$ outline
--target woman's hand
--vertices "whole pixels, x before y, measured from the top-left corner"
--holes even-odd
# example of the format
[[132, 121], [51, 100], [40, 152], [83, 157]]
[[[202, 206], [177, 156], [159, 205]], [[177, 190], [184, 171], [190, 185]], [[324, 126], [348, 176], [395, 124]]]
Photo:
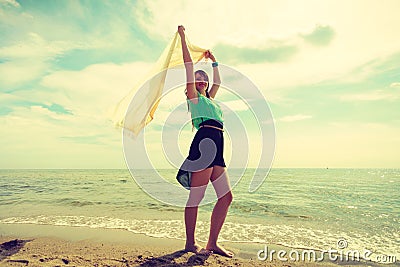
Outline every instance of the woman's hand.
[[212, 60], [214, 62], [216, 62], [216, 60], [214, 56], [210, 50], [206, 50], [208, 51], [205, 51], [205, 58], [208, 59], [208, 58]]
[[178, 32], [181, 37], [182, 37], [186, 34], [184, 32], [185, 30], [185, 29], [183, 25], [179, 25], [178, 28]]

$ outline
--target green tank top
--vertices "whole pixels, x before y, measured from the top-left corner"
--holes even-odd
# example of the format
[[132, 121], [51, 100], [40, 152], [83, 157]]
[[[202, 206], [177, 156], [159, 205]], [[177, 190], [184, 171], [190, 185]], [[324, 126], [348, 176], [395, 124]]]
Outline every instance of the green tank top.
[[211, 99], [206, 97], [198, 92], [198, 102], [199, 103], [195, 104], [193, 102], [188, 99], [187, 100], [189, 104], [189, 108], [191, 113], [191, 117], [193, 122], [194, 127], [199, 130], [199, 124], [209, 119], [213, 119], [223, 123], [223, 114], [221, 109], [218, 103]]

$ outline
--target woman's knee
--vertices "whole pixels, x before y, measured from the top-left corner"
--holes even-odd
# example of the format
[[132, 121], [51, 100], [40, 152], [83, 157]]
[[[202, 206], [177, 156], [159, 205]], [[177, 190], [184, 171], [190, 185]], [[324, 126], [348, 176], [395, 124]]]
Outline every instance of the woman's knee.
[[233, 200], [233, 196], [232, 191], [227, 192], [224, 196], [223, 195], [220, 199], [219, 197], [219, 201], [223, 201], [224, 202], [228, 205], [230, 205], [231, 204]]

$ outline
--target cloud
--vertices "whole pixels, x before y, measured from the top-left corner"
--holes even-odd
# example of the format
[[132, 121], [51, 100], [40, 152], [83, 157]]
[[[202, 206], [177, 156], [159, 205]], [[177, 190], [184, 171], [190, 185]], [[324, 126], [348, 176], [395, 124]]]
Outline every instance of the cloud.
[[37, 79], [43, 75], [51, 69], [53, 59], [66, 51], [72, 49], [83, 46], [82, 45], [69, 42], [59, 41], [46, 41], [37, 33], [32, 32], [28, 34], [27, 39], [19, 41], [11, 45], [0, 47], [0, 57], [5, 61], [0, 64], [0, 71], [2, 74], [0, 77], [0, 85], [2, 91], [10, 91], [14, 88], [21, 86], [29, 82]]
[[245, 63], [249, 64], [267, 62], [272, 63], [287, 62], [294, 58], [296, 54], [301, 53], [304, 48], [303, 40], [316, 46], [327, 46], [332, 40], [335, 33], [332, 27], [327, 25], [326, 26], [318, 25], [311, 31], [313, 32], [306, 34], [298, 34], [286, 36], [285, 39], [276, 40], [272, 39], [265, 40], [264, 44], [247, 43], [246, 46], [237, 46], [226, 43], [217, 43], [213, 48], [214, 53], [217, 54], [219, 59], [227, 64], [235, 64]]
[[61, 136], [60, 139], [71, 143], [88, 144], [106, 144], [107, 142], [107, 136], [103, 134], [94, 134], [96, 135], [90, 134], [92, 135], [88, 135], [68, 136]]
[[400, 88], [400, 82], [394, 82], [390, 84], [390, 87], [393, 88]]
[[0, 64], [0, 71], [2, 75], [0, 75], [0, 92], [11, 92], [15, 89], [30, 82], [35, 80], [39, 77], [44, 74], [46, 70], [51, 66], [44, 62], [40, 62], [29, 60], [21, 60], [13, 61]]
[[135, 84], [141, 81], [148, 71], [150, 66], [148, 63], [140, 62], [127, 64], [98, 64], [90, 66], [79, 71], [55, 71], [41, 78], [37, 85], [31, 85], [26, 89], [22, 89], [8, 93], [3, 93], [1, 99], [0, 104], [4, 107], [1, 112], [4, 116], [19, 107], [30, 107], [34, 106], [48, 111], [48, 115], [65, 114], [85, 123], [90, 124], [96, 120], [105, 122], [108, 119], [106, 115], [109, 109], [115, 106], [131, 89]]
[[290, 115], [286, 116], [276, 119], [276, 121], [283, 122], [292, 122], [304, 120], [312, 118], [314, 116], [301, 114], [297, 114], [295, 115]]
[[[279, 88], [279, 92], [272, 92], [276, 100], [284, 98], [280, 93], [282, 88], [307, 84], [313, 84], [323, 81], [341, 78], [359, 66], [372, 60], [386, 57], [396, 52], [400, 46], [400, 39], [392, 33], [400, 30], [400, 18], [395, 11], [399, 7], [397, 1], [388, 1], [385, 6], [374, 2], [353, 1], [351, 10], [345, 2], [329, 1], [286, 2], [266, 1], [256, 1], [246, 4], [246, 12], [243, 12], [243, 6], [230, 4], [224, 1], [203, 1], [201, 5], [192, 5], [184, 1], [167, 2], [163, 1], [138, 1], [133, 11], [138, 17], [138, 23], [151, 35], [170, 40], [178, 24], [185, 25], [187, 34], [192, 43], [219, 51], [215, 55], [221, 63], [235, 64], [236, 68], [252, 77], [265, 93], [271, 94], [272, 89]], [[214, 19], [202, 19], [199, 24], [200, 17], [209, 18], [219, 18], [223, 11], [224, 17], [216, 24]], [[354, 79], [363, 79], [365, 76], [356, 75]], [[353, 10], [363, 10], [355, 15]], [[378, 19], [371, 20], [371, 17], [378, 17]], [[170, 13], [175, 14], [171, 19]], [[315, 45], [308, 45], [309, 42]]]
[[[397, 89], [397, 83], [393, 81], [393, 74], [399, 70], [398, 64], [400, 55], [398, 51], [390, 55], [377, 57], [358, 65], [358, 60], [351, 58], [345, 58], [332, 56], [330, 52], [323, 49], [319, 49], [311, 54], [299, 53], [289, 64], [284, 62], [272, 64], [267, 63], [249, 64], [241, 64], [236, 67], [241, 73], [251, 79], [255, 84], [264, 94], [268, 102], [281, 105], [291, 105], [299, 99], [298, 97], [294, 98], [293, 95], [302, 96], [301, 90], [306, 94], [316, 95], [314, 89], [320, 88], [318, 95], [325, 98], [325, 93], [331, 92], [331, 94], [340, 91], [340, 95], [334, 97], [344, 101], [349, 100], [398, 99], [399, 93], [392, 89]], [[382, 90], [382, 91], [373, 92], [369, 89], [373, 83], [374, 88]], [[360, 93], [362, 87], [364, 92]], [[325, 60], [321, 62], [322, 57]], [[324, 94], [321, 90], [325, 90]]]
[[[248, 106], [243, 100], [239, 99], [240, 100], [236, 100], [226, 101], [222, 103], [220, 103], [221, 107], [224, 109], [227, 109], [234, 112], [237, 111], [246, 111], [250, 109], [251, 107]], [[226, 108], [225, 107], [226, 105]]]
[[376, 90], [368, 92], [355, 94], [345, 94], [338, 97], [342, 101], [372, 101], [387, 100], [392, 101], [396, 100], [400, 98], [399, 94], [396, 94], [392, 92], [388, 92], [384, 90]]
[[297, 47], [293, 45], [280, 45], [263, 48], [261, 47], [256, 49], [254, 48], [238, 47], [226, 44], [217, 44], [213, 50], [218, 56], [221, 60], [227, 64], [237, 64], [242, 62], [246, 62], [250, 64], [254, 63], [267, 62], [283, 62], [287, 61], [293, 57], [298, 51]]
[[[300, 9], [305, 12], [304, 3], [292, 3], [269, 1], [254, 1], [241, 5], [233, 5], [228, 1], [220, 1], [204, 0], [201, 5], [195, 3], [191, 4], [185, 1], [175, 1], [171, 2], [159, 1], [138, 1], [132, 11], [137, 19], [140, 26], [147, 30], [148, 33], [154, 36], [159, 36], [168, 41], [176, 30], [178, 25], [183, 24], [186, 28], [187, 34], [194, 43], [207, 47], [211, 47], [218, 43], [223, 43], [230, 44], [234, 46], [249, 47], [265, 46], [267, 40], [278, 40], [287, 39], [307, 29], [316, 24], [324, 16], [318, 16], [317, 21], [313, 18], [318, 11], [314, 10], [308, 14], [300, 13], [296, 11]], [[322, 6], [316, 1], [313, 7], [318, 10]], [[214, 20], [218, 17], [218, 23]], [[171, 18], [171, 14], [175, 14]]]
[[20, 7], [20, 5], [17, 1], [13, 0], [0, 0], [0, 5], [10, 6], [18, 8]]
[[324, 125], [324, 127], [314, 127], [304, 130], [301, 125], [293, 124], [289, 131], [278, 130], [279, 132], [276, 155], [274, 162], [274, 166], [279, 167], [320, 167], [353, 168], [356, 166], [360, 168], [398, 168], [399, 164], [400, 151], [398, 148], [400, 144], [400, 129], [397, 125], [381, 123], [367, 123], [351, 121], [347, 122], [337, 121], [333, 121]]
[[[88, 120], [83, 117], [64, 114], [59, 114], [39, 105], [26, 107], [22, 106], [14, 106], [12, 112], [0, 117], [0, 122], [2, 125], [0, 132], [0, 145], [2, 148], [0, 155], [2, 159], [0, 166], [2, 168], [47, 168], [51, 167], [56, 168], [95, 168], [100, 166], [115, 167], [119, 168], [123, 167], [123, 161], [120, 149], [120, 132], [116, 131], [105, 122], [98, 120]], [[82, 142], [86, 135], [86, 142]]]
[[61, 41], [46, 41], [39, 33], [31, 32], [27, 34], [26, 39], [17, 42], [13, 44], [8, 46], [4, 46], [0, 48], [0, 57], [9, 59], [10, 60], [16, 59], [31, 58], [31, 57], [48, 59], [53, 57], [69, 49], [76, 48], [77, 46], [69, 42]]
[[[60, 162], [48, 165], [62, 167], [68, 166], [72, 162], [77, 166], [84, 166], [72, 155], [81, 149], [83, 154], [90, 158], [106, 148], [120, 154], [120, 131], [115, 130], [112, 124], [105, 115], [108, 108], [115, 105], [123, 96], [127, 94], [135, 83], [143, 78], [149, 69], [149, 63], [138, 62], [129, 64], [97, 64], [78, 71], [56, 71], [45, 76], [40, 83], [32, 90], [19, 90], [9, 94], [2, 94], [0, 101], [2, 107], [0, 121], [3, 126], [1, 136], [2, 155], [15, 155], [15, 163], [8, 161], [4, 163], [10, 166], [27, 163], [18, 167], [34, 166], [28, 158], [38, 158], [37, 151], [45, 151], [41, 158], [50, 158], [52, 153], [59, 153], [62, 149], [65, 155], [71, 158], [64, 164]], [[29, 144], [25, 144], [24, 149], [31, 151], [25, 154], [18, 144], [24, 143], [29, 134]], [[110, 165], [105, 162], [104, 166], [116, 166], [116, 160], [110, 160]], [[84, 145], [95, 146], [88, 152]], [[36, 166], [46, 167], [45, 162]], [[93, 166], [97, 165], [99, 161], [95, 160]], [[86, 144], [83, 140], [90, 140]], [[18, 161], [18, 154], [22, 159]]]
[[329, 44], [333, 39], [335, 32], [333, 28], [327, 25], [323, 26], [324, 25], [317, 25], [313, 31], [311, 33], [307, 34], [302, 34], [301, 37], [306, 41], [314, 45], [319, 46], [325, 46]]

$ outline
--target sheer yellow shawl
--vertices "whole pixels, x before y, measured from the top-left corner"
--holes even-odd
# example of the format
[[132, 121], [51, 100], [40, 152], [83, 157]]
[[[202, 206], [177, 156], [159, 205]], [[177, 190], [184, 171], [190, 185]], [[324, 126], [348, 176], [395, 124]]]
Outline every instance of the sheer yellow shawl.
[[[136, 86], [115, 106], [112, 117], [115, 127], [121, 127], [133, 134], [136, 137], [147, 124], [153, 120], [155, 112], [157, 108], [161, 98], [168, 69], [183, 64], [183, 59], [181, 41], [178, 32], [176, 32], [172, 40], [164, 50], [160, 57], [146, 77]], [[190, 43], [186, 37], [186, 41], [193, 63], [197, 63], [204, 57], [204, 53], [206, 50]], [[150, 86], [146, 87], [144, 92], [140, 92], [140, 94], [136, 94], [141, 85], [150, 79], [151, 79]], [[138, 97], [143, 98], [140, 105], [135, 106], [129, 105], [134, 97]]]

